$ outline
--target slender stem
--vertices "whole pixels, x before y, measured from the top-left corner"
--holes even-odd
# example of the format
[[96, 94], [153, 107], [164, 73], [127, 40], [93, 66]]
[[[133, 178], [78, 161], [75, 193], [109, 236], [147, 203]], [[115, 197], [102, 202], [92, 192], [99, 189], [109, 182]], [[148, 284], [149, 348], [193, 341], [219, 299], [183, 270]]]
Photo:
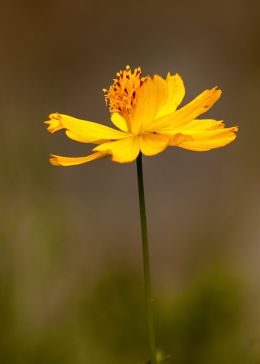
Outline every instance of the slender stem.
[[156, 364], [156, 355], [155, 332], [154, 325], [153, 300], [152, 296], [151, 287], [150, 262], [149, 255], [149, 249], [147, 228], [146, 215], [145, 200], [143, 179], [142, 162], [142, 154], [140, 153], [137, 159], [137, 171], [138, 185], [139, 197], [140, 217], [141, 221], [142, 241], [143, 256], [144, 276], [145, 299], [147, 315], [147, 320], [149, 339], [150, 357], [151, 355], [150, 364]]

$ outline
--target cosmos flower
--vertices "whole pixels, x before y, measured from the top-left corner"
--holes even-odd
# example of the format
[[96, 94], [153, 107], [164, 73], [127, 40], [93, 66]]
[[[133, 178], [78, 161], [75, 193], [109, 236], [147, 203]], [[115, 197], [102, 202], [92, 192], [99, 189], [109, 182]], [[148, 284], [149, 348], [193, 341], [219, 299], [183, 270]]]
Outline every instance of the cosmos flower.
[[51, 133], [64, 129], [67, 136], [77, 142], [94, 144], [93, 153], [87, 156], [79, 157], [68, 157], [51, 155], [50, 163], [57, 166], [66, 166], [82, 164], [111, 154], [113, 162], [125, 163], [135, 161], [140, 152], [147, 156], [152, 156], [160, 153], [168, 147], [179, 147], [193, 151], [206, 151], [224, 146], [232, 142], [236, 137], [237, 127], [226, 128], [224, 122], [211, 119], [198, 119], [198, 117], [208, 111], [221, 96], [221, 90], [214, 88], [204, 91], [183, 107], [178, 108], [184, 98], [185, 90], [182, 78], [177, 74], [173, 75], [169, 73], [165, 79], [158, 75], [142, 77], [140, 66], [132, 71], [128, 65], [125, 70], [118, 73], [112, 86], [103, 90], [105, 94], [105, 99], [111, 114], [111, 121], [117, 129], [94, 122], [83, 120], [57, 113], [50, 114], [49, 120], [44, 122], [49, 125], [47, 130]]

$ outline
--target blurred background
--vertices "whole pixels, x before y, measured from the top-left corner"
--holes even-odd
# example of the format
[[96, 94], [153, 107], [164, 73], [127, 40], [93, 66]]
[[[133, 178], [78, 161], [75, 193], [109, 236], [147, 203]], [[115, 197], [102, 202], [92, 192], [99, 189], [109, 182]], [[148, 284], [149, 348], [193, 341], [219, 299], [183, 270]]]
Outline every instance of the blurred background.
[[42, 123], [52, 111], [109, 124], [109, 112], [105, 105], [102, 90], [110, 85], [117, 71], [129, 64], [133, 67], [141, 66], [144, 74], [180, 73], [186, 84], [185, 103], [205, 89], [217, 85], [224, 91], [222, 98], [208, 113], [209, 117], [225, 120], [228, 126], [239, 125], [239, 138], [228, 147], [205, 153], [197, 153], [174, 148], [152, 158], [144, 158], [144, 174], [148, 215], [153, 283], [156, 302], [156, 321], [159, 358], [166, 363], [181, 364], [260, 364], [260, 292], [259, 273], [260, 235], [259, 154], [260, 8], [259, 1], [247, 0], [148, 1], [28, 0], [13, 1], [1, 0], [0, 25], [1, 56], [0, 61], [1, 85], [0, 92], [1, 138], [0, 285], [0, 364], [103, 364], [143, 364], [149, 360], [145, 325], [141, 244], [135, 163], [120, 165], [105, 159], [77, 167], [55, 168], [48, 164], [48, 153], [71, 156], [88, 155], [91, 147], [66, 139], [61, 132], [51, 136]]

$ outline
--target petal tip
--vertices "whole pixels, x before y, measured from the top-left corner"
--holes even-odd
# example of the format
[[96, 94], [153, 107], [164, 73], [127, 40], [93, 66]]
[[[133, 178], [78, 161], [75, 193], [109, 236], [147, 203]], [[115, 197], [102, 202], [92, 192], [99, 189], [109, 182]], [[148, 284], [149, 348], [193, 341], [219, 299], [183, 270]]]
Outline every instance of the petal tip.
[[212, 90], [214, 90], [217, 95], [219, 95], [219, 97], [222, 95], [223, 91], [219, 88], [217, 87], [219, 86], [215, 86]]
[[56, 155], [50, 154], [50, 156], [49, 161], [51, 165], [56, 166], [61, 166], [61, 165], [58, 161], [58, 159]]
[[63, 128], [60, 121], [61, 117], [62, 116], [58, 113], [53, 113], [49, 115], [49, 120], [43, 122], [48, 125], [47, 130], [49, 132], [52, 134], [59, 130]]

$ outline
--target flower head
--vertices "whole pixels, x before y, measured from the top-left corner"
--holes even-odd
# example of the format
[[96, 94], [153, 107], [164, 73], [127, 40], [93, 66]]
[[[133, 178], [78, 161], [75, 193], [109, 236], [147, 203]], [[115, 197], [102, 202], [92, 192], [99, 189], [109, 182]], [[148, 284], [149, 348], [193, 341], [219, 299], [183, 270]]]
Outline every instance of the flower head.
[[207, 112], [221, 96], [221, 90], [214, 88], [204, 91], [183, 107], [178, 108], [184, 97], [185, 93], [184, 83], [178, 74], [172, 75], [169, 72], [165, 80], [158, 75], [142, 77], [140, 66], [132, 71], [128, 65], [125, 70], [118, 73], [112, 85], [108, 89], [104, 89], [105, 99], [111, 114], [111, 120], [116, 129], [91, 121], [81, 120], [65, 115], [57, 113], [50, 114], [49, 120], [44, 122], [49, 125], [47, 130], [51, 133], [64, 129], [68, 137], [76, 141], [84, 143], [91, 143], [96, 145], [93, 149], [93, 153], [87, 156], [74, 158], [52, 155], [50, 161], [53, 165], [66, 166], [82, 164], [111, 154], [113, 161], [121, 163], [133, 162], [141, 152], [147, 156], [157, 155], [169, 146], [176, 146], [194, 151], [204, 151], [225, 146], [236, 138], [237, 127], [226, 128], [224, 122], [211, 119], [197, 119], [198, 116]]

